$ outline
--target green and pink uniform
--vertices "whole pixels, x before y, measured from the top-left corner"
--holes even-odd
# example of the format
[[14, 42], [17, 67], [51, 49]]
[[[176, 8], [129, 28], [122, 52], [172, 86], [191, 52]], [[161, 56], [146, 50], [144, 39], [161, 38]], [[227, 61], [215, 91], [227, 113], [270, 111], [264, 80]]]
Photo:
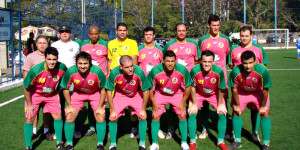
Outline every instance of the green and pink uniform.
[[164, 53], [168, 50], [169, 50], [173, 51], [176, 55], [177, 59], [177, 63], [184, 65], [187, 69], [189, 71], [191, 70], [194, 65], [194, 62], [201, 58], [201, 54], [200, 50], [197, 44], [194, 40], [187, 38], [186, 37], [186, 42], [182, 44], [178, 43], [176, 38], [170, 41], [165, 45], [164, 49]]
[[141, 67], [145, 74], [147, 76], [149, 72], [150, 72], [153, 67], [162, 62], [163, 56], [163, 49], [155, 43], [154, 47], [149, 48], [145, 46], [145, 43], [138, 48], [139, 50], [139, 55], [138, 62], [140, 67]]
[[106, 63], [108, 53], [107, 51], [108, 43], [107, 41], [100, 39], [99, 39], [98, 43], [94, 46], [91, 45], [91, 43], [90, 39], [83, 41], [80, 48], [81, 52], [86, 52], [90, 54], [92, 58], [92, 64], [100, 67], [106, 76], [107, 74], [107, 61]]

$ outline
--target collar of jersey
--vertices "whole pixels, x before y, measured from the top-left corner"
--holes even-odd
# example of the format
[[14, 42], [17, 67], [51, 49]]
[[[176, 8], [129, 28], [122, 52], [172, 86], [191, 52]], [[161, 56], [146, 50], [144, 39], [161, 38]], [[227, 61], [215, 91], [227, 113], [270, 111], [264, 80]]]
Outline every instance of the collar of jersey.
[[184, 43], [179, 43], [177, 38], [176, 37], [176, 42], [179, 44], [185, 44], [187, 39], [188, 38], [185, 38]]
[[[219, 35], [219, 32], [216, 37], [217, 38], [221, 37]], [[210, 35], [212, 34], [209, 34], [211, 38], [214, 38]]]

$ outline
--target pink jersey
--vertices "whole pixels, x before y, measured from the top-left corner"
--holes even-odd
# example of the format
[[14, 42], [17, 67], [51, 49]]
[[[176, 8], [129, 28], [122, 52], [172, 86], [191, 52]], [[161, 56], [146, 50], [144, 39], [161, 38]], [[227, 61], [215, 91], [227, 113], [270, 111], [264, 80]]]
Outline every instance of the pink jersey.
[[97, 44], [94, 46], [91, 45], [90, 40], [85, 40], [85, 41], [81, 43], [81, 49], [80, 47], [81, 52], [86, 52], [90, 54], [92, 58], [92, 64], [95, 65], [99, 66], [101, 68], [105, 75], [107, 75], [107, 69], [106, 71], [107, 66], [106, 61], [108, 52], [107, 51], [107, 42], [103, 40], [99, 39], [98, 44]]
[[22, 70], [27, 71], [28, 71], [35, 65], [41, 62], [45, 61], [45, 57], [44, 54], [39, 54], [38, 51], [39, 50], [35, 51], [31, 53], [27, 56], [23, 66], [22, 65]]
[[177, 59], [177, 63], [184, 65], [188, 70], [188, 71], [192, 71], [191, 70], [194, 65], [194, 62], [197, 61], [200, 56], [201, 56], [199, 47], [198, 46], [196, 42], [192, 40], [187, 38], [185, 43], [181, 44], [177, 42], [177, 39], [174, 39], [168, 42], [164, 48], [164, 52], [167, 52], [165, 51], [169, 50], [173, 51], [176, 55]]
[[260, 46], [256, 44], [252, 43], [252, 45], [250, 47], [246, 48], [239, 46], [241, 45], [236, 45], [231, 48], [228, 59], [229, 62], [227, 63], [230, 65], [236, 66], [240, 64], [241, 64], [241, 54], [245, 51], [249, 50], [255, 53], [256, 57], [256, 62], [259, 63], [264, 64], [268, 64], [269, 62], [269, 61], [266, 54], [265, 50]]
[[149, 72], [150, 72], [153, 67], [162, 62], [163, 54], [163, 49], [159, 46], [156, 43], [154, 47], [149, 48], [145, 47], [145, 44], [144, 44], [139, 47], [139, 55], [138, 62], [140, 67], [141, 67], [145, 74], [147, 76]]

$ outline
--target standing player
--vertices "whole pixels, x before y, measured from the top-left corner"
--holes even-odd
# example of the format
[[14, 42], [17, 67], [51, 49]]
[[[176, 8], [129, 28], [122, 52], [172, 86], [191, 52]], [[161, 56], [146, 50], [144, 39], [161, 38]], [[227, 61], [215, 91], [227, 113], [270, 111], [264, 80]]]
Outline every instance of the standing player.
[[300, 35], [299, 33], [297, 40], [296, 40], [297, 54], [299, 60], [300, 58]]
[[[255, 44], [251, 42], [252, 30], [250, 27], [245, 26], [240, 29], [240, 35], [241, 43], [242, 44], [233, 46], [230, 51], [228, 57], [228, 63], [231, 68], [238, 65], [242, 63], [241, 60], [241, 55], [244, 51], [249, 50], [253, 52], [254, 52], [256, 59], [255, 57], [256, 62], [262, 64], [267, 65], [269, 62], [265, 51], [261, 45]], [[260, 117], [258, 111], [255, 109], [256, 107], [252, 105], [249, 105], [248, 108], [251, 109], [251, 113], [252, 131], [252, 137], [253, 141], [257, 142], [261, 141], [258, 135], [258, 130], [260, 121]]]
[[176, 54], [172, 51], [167, 51], [163, 57], [163, 63], [156, 65], [150, 72], [147, 77], [152, 86], [152, 90], [150, 90], [150, 99], [152, 103], [152, 107], [153, 111], [152, 114], [153, 118], [151, 128], [152, 140], [153, 138], [152, 144], [149, 150], [156, 150], [160, 148], [157, 141], [158, 132], [160, 127], [160, 120], [162, 113], [166, 112], [165, 105], [168, 104], [172, 105], [173, 111], [177, 114], [179, 121], [179, 128], [181, 135], [181, 148], [184, 150], [188, 150], [189, 146], [187, 143], [187, 131], [186, 108], [186, 101], [190, 95], [191, 91], [191, 78], [189, 73], [187, 69], [182, 65], [176, 62]]
[[[131, 57], [127, 55], [125, 55], [120, 58], [120, 65], [112, 70], [110, 74], [107, 82], [105, 86], [107, 90], [107, 99], [111, 110], [109, 120], [110, 120], [109, 124], [109, 128], [111, 143], [109, 150], [116, 150], [117, 126], [118, 118], [125, 115], [125, 107], [132, 107], [131, 115], [136, 115], [139, 119], [139, 135], [140, 139], [139, 144], [139, 150], [146, 150], [145, 141], [147, 125], [147, 120], [146, 107], [149, 100], [149, 91], [150, 85], [143, 71], [139, 66], [133, 65], [133, 61]], [[114, 90], [114, 97], [111, 95]]]
[[[92, 64], [95, 65], [99, 66], [107, 77], [107, 69], [106, 71], [107, 64], [106, 59], [107, 61], [107, 48], [108, 42], [104, 40], [100, 39], [100, 32], [98, 27], [96, 26], [91, 26], [89, 29], [88, 37], [89, 35], [90, 39], [86, 40], [81, 43], [81, 52], [86, 52], [90, 54], [92, 58]], [[95, 134], [95, 122], [93, 112], [89, 104], [88, 106], [88, 117], [90, 128], [85, 134], [85, 136], [91, 136], [94, 132]]]
[[[106, 94], [104, 86], [106, 82], [106, 78], [102, 70], [98, 66], [92, 65], [92, 60], [90, 55], [85, 52], [80, 52], [76, 57], [76, 64], [68, 69], [62, 80], [61, 86], [63, 89], [63, 93], [67, 103], [67, 107], [65, 108], [66, 120], [64, 129], [67, 143], [66, 150], [73, 150], [73, 137], [75, 125], [75, 120], [80, 110], [82, 110], [85, 102], [89, 102], [91, 106], [94, 111], [94, 115], [96, 120], [97, 140], [97, 150], [104, 150], [103, 143], [105, 135], [106, 129], [105, 112], [104, 105], [104, 101]], [[73, 82], [74, 88], [72, 95], [70, 95], [69, 89]]]
[[82, 41], [80, 40], [82, 39], [79, 39], [77, 34], [74, 34], [73, 39], [74, 37], [74, 42], [78, 43], [80, 45]]
[[193, 81], [192, 84], [192, 93], [191, 91], [192, 98], [192, 102], [189, 106], [189, 111], [190, 116], [188, 120], [188, 125], [190, 136], [191, 141], [190, 146], [190, 150], [196, 150], [196, 136], [195, 138], [197, 127], [197, 122], [196, 118], [198, 109], [203, 106], [203, 102], [206, 101], [212, 105], [217, 111], [219, 117], [218, 124], [218, 140], [217, 145], [223, 150], [229, 150], [229, 148], [225, 145], [224, 141], [224, 137], [226, 129], [226, 115], [227, 111], [225, 103], [224, 94], [224, 90], [226, 89], [225, 80], [224, 74], [222, 68], [214, 64], [214, 52], [208, 50], [201, 53], [200, 64], [194, 66], [190, 73]]
[[230, 149], [235, 149], [241, 147], [241, 141], [242, 119], [242, 113], [246, 105], [251, 104], [255, 105], [255, 109], [258, 110], [262, 118], [261, 121], [261, 125], [263, 137], [263, 145], [262, 150], [269, 150], [270, 138], [271, 127], [270, 112], [270, 108], [269, 95], [268, 90], [272, 85], [269, 73], [265, 66], [256, 62], [256, 56], [254, 52], [250, 51], [246, 51], [241, 54], [241, 60], [242, 64], [234, 67], [230, 75], [228, 82], [228, 86], [230, 86], [232, 90], [232, 97], [233, 117], [232, 122], [233, 120], [233, 127], [235, 135], [235, 141], [231, 144]]
[[[219, 34], [220, 26], [220, 18], [216, 15], [210, 15], [208, 19], [207, 27], [209, 28], [209, 34], [206, 35], [199, 39], [198, 44], [201, 50], [201, 52], [208, 50], [212, 51], [214, 54], [214, 64], [215, 64], [221, 67], [224, 73], [225, 81], [226, 84], [227, 82], [226, 63], [226, 57], [228, 54], [232, 45], [232, 44], [227, 36], [220, 33]], [[209, 110], [208, 103], [205, 102], [203, 107], [201, 110], [203, 126], [203, 130], [200, 136], [198, 137], [201, 139], [205, 139], [208, 135], [208, 130], [207, 132], [208, 126], [208, 118]], [[228, 92], [227, 85], [225, 90], [224, 91], [225, 93], [224, 97], [226, 101], [228, 97]]]
[[26, 121], [24, 125], [24, 135], [26, 146], [26, 150], [32, 150], [31, 142], [33, 127], [33, 121], [34, 121], [39, 109], [39, 105], [43, 103], [43, 113], [50, 113], [54, 119], [54, 127], [56, 134], [57, 139], [56, 146], [57, 149], [63, 149], [64, 147], [62, 139], [62, 135], [63, 123], [61, 115], [61, 111], [58, 92], [59, 90], [59, 84], [64, 74], [67, 69], [65, 65], [59, 62], [58, 61], [58, 51], [52, 47], [48, 47], [45, 51], [45, 61], [38, 64], [33, 67], [28, 73], [24, 81], [24, 85], [25, 109], [25, 113]]
[[[36, 40], [37, 41], [36, 45], [37, 49], [38, 50], [33, 52], [27, 56], [23, 66], [22, 65], [23, 75], [23, 79], [25, 79], [30, 69], [37, 64], [42, 62], [45, 61], [45, 55], [44, 57], [45, 50], [48, 46], [48, 38], [44, 36], [38, 36]], [[53, 138], [51, 134], [50, 135], [49, 130], [51, 115], [48, 113], [46, 113], [44, 114], [43, 115], [44, 133], [46, 140], [53, 140]], [[37, 130], [36, 127], [37, 127], [38, 119], [39, 114], [37, 114], [33, 123], [33, 134], [32, 139], [34, 139], [38, 137], [36, 130]]]
[[252, 43], [257, 44], [257, 37], [254, 33], [252, 36]]

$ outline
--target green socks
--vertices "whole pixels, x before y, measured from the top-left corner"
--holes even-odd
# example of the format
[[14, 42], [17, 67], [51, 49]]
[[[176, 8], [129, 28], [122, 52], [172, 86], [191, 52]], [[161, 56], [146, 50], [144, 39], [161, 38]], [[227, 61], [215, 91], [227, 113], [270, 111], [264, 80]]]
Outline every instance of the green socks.
[[56, 142], [58, 145], [60, 141], [61, 143], [62, 139], [63, 121], [64, 120], [60, 119], [55, 120], [54, 118], [54, 128], [56, 136]]
[[139, 146], [145, 146], [146, 131], [147, 129], [147, 120], [144, 121], [140, 120], [139, 121], [139, 138], [140, 136]]
[[270, 117], [262, 117], [261, 120], [261, 125], [263, 137], [263, 144], [269, 145], [270, 144], [270, 140], [271, 126], [271, 122]]
[[102, 145], [103, 145], [104, 137], [105, 139], [106, 127], [106, 121], [102, 122], [96, 122], [97, 139], [97, 145], [101, 144]]
[[117, 121], [115, 122], [111, 122], [110, 120], [109, 124], [109, 128], [110, 136], [111, 143], [110, 146], [116, 146], [117, 131]]
[[219, 114], [218, 117], [219, 115], [218, 124], [218, 140], [217, 144], [218, 144], [224, 141], [225, 132], [226, 130], [226, 126], [227, 120], [225, 114]]
[[157, 140], [158, 133], [160, 126], [160, 121], [153, 121], [152, 119], [151, 128], [152, 140], [152, 144], [155, 143], [157, 144], [158, 143]]
[[65, 122], [65, 126], [64, 128], [66, 140], [68, 145], [72, 145], [73, 147], [73, 137], [75, 125], [75, 122]]
[[184, 121], [179, 120], [179, 129], [181, 134], [182, 142], [182, 143], [186, 143], [187, 141], [187, 120], [182, 120]]
[[33, 123], [25, 123], [24, 126], [24, 135], [26, 147], [29, 147], [27, 146], [31, 147], [31, 140], [33, 132], [32, 133], [33, 129]]
[[258, 130], [260, 121], [260, 116], [258, 112], [258, 110], [251, 110], [251, 116], [252, 130], [252, 134], [258, 134]]
[[233, 121], [233, 126], [235, 137], [235, 141], [240, 142], [241, 142], [241, 138], [242, 124], [242, 116], [233, 116], [232, 123]]
[[195, 136], [197, 128], [197, 120], [196, 118], [197, 114], [191, 114], [191, 115], [188, 119], [188, 128], [190, 137], [190, 141], [192, 142], [196, 142], [196, 138]]

